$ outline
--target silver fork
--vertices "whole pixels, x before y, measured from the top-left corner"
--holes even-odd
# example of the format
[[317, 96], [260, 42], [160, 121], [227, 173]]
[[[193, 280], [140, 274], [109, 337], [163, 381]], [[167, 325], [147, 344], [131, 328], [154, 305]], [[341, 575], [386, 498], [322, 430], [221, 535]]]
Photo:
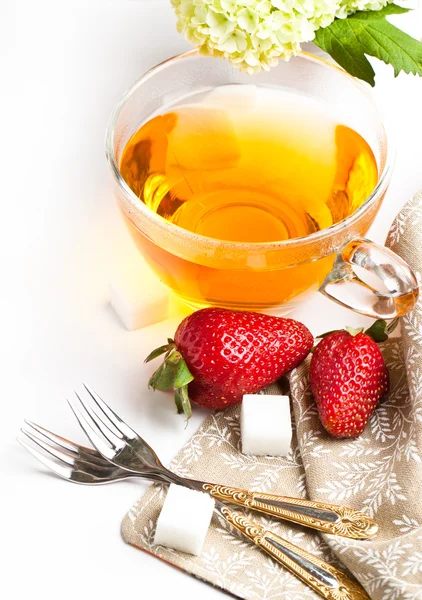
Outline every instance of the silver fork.
[[145, 477], [159, 477], [162, 481], [187, 486], [209, 494], [216, 499], [247, 507], [266, 514], [328, 533], [356, 539], [364, 539], [374, 536], [378, 529], [376, 522], [364, 513], [342, 506], [244, 490], [180, 477], [163, 466], [152, 447], [130, 427], [92, 390], [84, 385], [89, 401], [83, 400], [81, 396], [75, 392], [79, 402], [68, 402], [82, 428], [94, 446], [104, 458], [120, 468], [141, 474]]
[[[248, 495], [256, 501], [259, 497], [260, 492], [249, 492], [215, 484], [207, 484], [177, 476], [163, 467], [163, 472], [156, 472], [124, 469], [104, 458], [98, 451], [76, 443], [60, 436], [26, 419], [25, 422], [26, 428], [22, 428], [21, 432], [35, 444], [42, 452], [23, 439], [18, 437], [20, 444], [38, 459], [42, 463], [59, 476], [74, 483], [89, 485], [102, 485], [130, 478], [140, 478], [168, 484], [169, 480], [166, 474], [170, 473], [173, 480], [183, 484], [202, 485], [201, 491], [206, 491], [212, 495], [216, 495], [215, 488], [222, 488], [226, 490], [225, 495], [221, 494], [218, 499], [234, 503], [240, 494]], [[268, 514], [265, 510], [251, 502], [247, 503], [242, 497], [237, 504]], [[275, 498], [279, 504], [281, 496], [266, 494], [260, 494], [268, 498]], [[147, 448], [156, 456], [148, 444], [144, 441]], [[203, 487], [207, 485], [210, 490]], [[289, 498], [290, 502], [296, 500]], [[230, 489], [233, 494], [228, 494]], [[237, 495], [233, 500], [232, 495]], [[306, 501], [300, 500], [301, 503]], [[275, 508], [270, 505], [271, 509]]]
[[[216, 500], [216, 510], [219, 515], [251, 541], [288, 569], [323, 597], [332, 600], [339, 598], [339, 592], [344, 599], [369, 600], [368, 596], [358, 583], [341, 571], [297, 547], [240, 514], [232, 511]], [[143, 473], [123, 469], [111, 463], [95, 450], [79, 445], [53, 433], [38, 425], [29, 421], [24, 421], [29, 429], [22, 429], [24, 435], [44, 451], [38, 451], [23, 439], [18, 437], [20, 443], [46, 466], [65, 479], [78, 483], [93, 485], [115, 481], [131, 477], [142, 477], [168, 483], [161, 474], [150, 471]], [[149, 452], [156, 456], [152, 449], [145, 443], [147, 457]], [[193, 487], [184, 480], [180, 480], [183, 486]]]
[[[131, 477], [146, 477], [143, 474], [122, 469], [112, 464], [101, 456], [98, 452], [70, 441], [49, 431], [44, 428], [29, 421], [24, 421], [29, 429], [22, 429], [23, 433], [34, 443], [42, 449], [45, 453], [38, 451], [23, 439], [19, 438], [20, 443], [45, 465], [62, 477], [74, 482], [93, 485], [115, 481]], [[360, 589], [356, 590], [353, 586], [357, 585], [354, 581], [347, 578], [344, 574], [289, 543], [242, 516], [217, 503], [216, 509], [222, 517], [276, 559], [287, 567], [317, 591], [324, 597], [329, 598], [333, 596], [327, 594], [329, 589], [335, 590], [340, 586], [351, 585], [350, 589], [356, 594]], [[311, 583], [307, 580], [309, 575], [301, 566], [302, 574], [296, 572], [292, 566], [295, 555], [303, 562], [298, 562], [298, 569], [302, 563], [311, 570], [313, 579]], [[148, 473], [147, 478], [162, 482], [161, 477]], [[290, 557], [292, 564], [285, 565], [286, 556]], [[368, 598], [361, 594], [349, 597], [360, 598]]]
[[[324, 597], [333, 600], [339, 597], [334, 593], [341, 588], [343, 592], [342, 598], [361, 600], [369, 600], [367, 596], [360, 586], [340, 571], [307, 553], [242, 516], [217, 503], [216, 509], [223, 518], [296, 575]], [[22, 433], [43, 451], [38, 450], [22, 438], [17, 439], [25, 448], [46, 466], [59, 476], [72, 482], [88, 485], [96, 485], [108, 483], [131, 477], [146, 478], [142, 474], [121, 469], [102, 457], [97, 451], [70, 441], [30, 421], [24, 420], [28, 429], [21, 429]], [[156, 482], [167, 483], [157, 476]], [[295, 571], [295, 557], [299, 558]], [[290, 557], [290, 565], [284, 563]], [[147, 479], [153, 479], [149, 474]]]
[[[104, 458], [97, 451], [66, 439], [28, 420], [24, 420], [26, 426], [20, 430], [33, 444], [28, 443], [25, 438], [17, 437], [19, 443], [44, 465], [60, 477], [75, 483], [87, 485], [102, 485], [117, 482], [124, 479], [133, 478], [147, 478], [138, 472], [132, 472], [118, 467]], [[161, 482], [160, 478], [151, 476], [146, 479]]]
[[[334, 533], [333, 523], [343, 522], [340, 529], [344, 536], [355, 516], [355, 511], [348, 510], [347, 515], [330, 505], [320, 505], [299, 500], [260, 494], [255, 505], [251, 506], [254, 496], [243, 490], [239, 490], [179, 477], [164, 467], [151, 447], [131, 428], [92, 390], [84, 386], [90, 401], [85, 401], [76, 393], [79, 402], [79, 406], [69, 401], [70, 406], [82, 428], [94, 446], [104, 458], [121, 468], [161, 477], [171, 483], [182, 485], [201, 492], [205, 491], [215, 498], [215, 511], [229, 524], [322, 596], [331, 600], [339, 597], [368, 599], [368, 595], [358, 582], [339, 570], [261, 526], [244, 515], [228, 508], [219, 500], [226, 500], [294, 521], [329, 532]], [[366, 524], [364, 529], [373, 531], [377, 524], [360, 512], [358, 529], [362, 529], [362, 521]], [[289, 513], [295, 512], [294, 519]]]

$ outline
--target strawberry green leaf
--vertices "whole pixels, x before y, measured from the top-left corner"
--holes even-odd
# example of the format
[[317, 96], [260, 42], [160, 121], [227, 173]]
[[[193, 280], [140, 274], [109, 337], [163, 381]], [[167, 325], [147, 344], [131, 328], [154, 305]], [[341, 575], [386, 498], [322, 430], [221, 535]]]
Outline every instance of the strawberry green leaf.
[[183, 405], [181, 396], [182, 392], [180, 387], [179, 389], [175, 390], [175, 393], [174, 398], [177, 410], [177, 414], [183, 414], [184, 410], [183, 409]]
[[173, 383], [173, 387], [176, 389], [184, 386], [191, 382], [194, 378], [190, 372], [186, 363], [181, 354], [178, 350], [173, 350], [166, 358], [165, 363], [175, 366], [175, 377]]
[[154, 373], [151, 377], [148, 384], [149, 387], [155, 390], [166, 391], [174, 388], [174, 383], [176, 379], [177, 375], [177, 364], [165, 361]]
[[174, 388], [178, 389], [188, 385], [194, 378], [192, 374], [191, 374], [185, 361], [184, 361], [182, 357], [177, 366], [176, 378], [174, 382]]
[[336, 19], [328, 26], [316, 31], [314, 43], [330, 55], [341, 66], [352, 75], [357, 77], [367, 82], [371, 85], [375, 85], [375, 73], [366, 56], [373, 56], [393, 66], [395, 77], [402, 71], [422, 76], [422, 43], [408, 35], [387, 21], [386, 16], [408, 12], [408, 9], [400, 7], [394, 4], [389, 4], [380, 10], [376, 11], [359, 11], [344, 19]]
[[188, 389], [186, 385], [175, 390], [175, 401], [177, 409], [178, 414], [184, 413], [186, 417], [186, 420], [189, 420], [192, 415], [192, 410], [191, 405], [188, 394]]
[[164, 362], [152, 376], [149, 382], [150, 387], [164, 391], [173, 388], [177, 389], [178, 388], [188, 384], [193, 378], [180, 352], [173, 347], [166, 355]]
[[385, 341], [398, 325], [399, 319], [397, 318], [392, 320], [389, 324], [384, 320], [378, 320], [373, 323], [365, 332], [365, 334], [372, 338], [377, 343]]
[[194, 378], [181, 354], [172, 340], [169, 340], [169, 344], [155, 350], [156, 356], [166, 353], [163, 364], [154, 372], [149, 381], [149, 387], [155, 390], [166, 391], [174, 388], [175, 393], [174, 397], [178, 414], [185, 413], [187, 421], [191, 417], [192, 413], [191, 405], [188, 395], [188, 385]]
[[172, 350], [175, 346], [173, 341], [169, 339], [169, 343], [153, 350], [146, 358], [143, 363], [147, 363], [164, 354]]
[[348, 333], [353, 337], [354, 337], [360, 333], [361, 333], [365, 330], [364, 329], [363, 327], [358, 328], [354, 328], [347, 326], [345, 328]]
[[365, 332], [365, 334], [372, 338], [376, 342], [382, 342], [388, 339], [388, 333], [386, 333], [386, 329], [387, 323], [385, 320], [376, 320]]

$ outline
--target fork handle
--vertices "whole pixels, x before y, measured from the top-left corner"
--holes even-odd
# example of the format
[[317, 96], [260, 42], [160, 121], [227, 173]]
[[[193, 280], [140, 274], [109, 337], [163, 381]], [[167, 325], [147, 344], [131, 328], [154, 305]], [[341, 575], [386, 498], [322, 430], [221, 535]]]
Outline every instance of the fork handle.
[[245, 490], [209, 483], [201, 483], [202, 490], [208, 493], [217, 500], [243, 506], [265, 514], [299, 524], [327, 533], [355, 539], [365, 539], [373, 537], [378, 532], [378, 525], [373, 519], [361, 512], [345, 507], [329, 504]]
[[321, 596], [329, 600], [371, 600], [368, 595], [358, 582], [340, 570], [280, 537], [242, 515], [218, 503], [217, 509], [226, 521], [257, 546], [263, 550]]

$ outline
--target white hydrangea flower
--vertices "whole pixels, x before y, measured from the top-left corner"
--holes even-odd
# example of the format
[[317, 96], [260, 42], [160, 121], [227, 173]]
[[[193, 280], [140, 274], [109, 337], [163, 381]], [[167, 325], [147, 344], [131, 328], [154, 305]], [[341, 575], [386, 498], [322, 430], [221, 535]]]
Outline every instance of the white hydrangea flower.
[[339, 9], [337, 10], [336, 17], [341, 18], [345, 18], [349, 15], [357, 11], [377, 11], [381, 9], [388, 4], [395, 0], [341, 0], [340, 3]]
[[262, 69], [268, 70], [277, 63], [279, 57], [286, 60], [300, 51], [300, 43], [313, 40], [316, 29], [330, 25], [340, 8], [341, 0], [171, 0], [176, 12], [178, 30], [205, 54], [223, 56], [243, 70], [252, 73]]
[[263, 69], [268, 70], [277, 64], [279, 58], [286, 60], [300, 51], [300, 43], [312, 41], [317, 29], [328, 26], [336, 18], [344, 18], [359, 10], [379, 10], [394, 0], [171, 0], [177, 16], [177, 29], [204, 54], [222, 56], [228, 59], [242, 70], [252, 73]]

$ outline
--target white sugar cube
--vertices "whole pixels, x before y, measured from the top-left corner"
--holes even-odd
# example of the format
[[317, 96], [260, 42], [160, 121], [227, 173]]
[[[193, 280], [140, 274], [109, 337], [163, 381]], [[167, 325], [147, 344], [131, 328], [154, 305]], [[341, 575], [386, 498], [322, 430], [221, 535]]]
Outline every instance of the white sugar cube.
[[241, 408], [241, 430], [242, 454], [284, 456], [288, 454], [290, 447], [292, 435], [292, 429], [289, 400], [288, 396], [274, 395], [244, 395]]
[[169, 294], [145, 263], [141, 261], [137, 263], [131, 262], [130, 266], [119, 269], [113, 276], [109, 286], [109, 295], [110, 303], [126, 328], [131, 331], [141, 328], [166, 319], [168, 315]]
[[168, 547], [198, 556], [201, 552], [210, 523], [215, 504], [214, 500], [207, 494], [177, 485], [170, 484], [162, 509], [157, 521], [154, 544]]

